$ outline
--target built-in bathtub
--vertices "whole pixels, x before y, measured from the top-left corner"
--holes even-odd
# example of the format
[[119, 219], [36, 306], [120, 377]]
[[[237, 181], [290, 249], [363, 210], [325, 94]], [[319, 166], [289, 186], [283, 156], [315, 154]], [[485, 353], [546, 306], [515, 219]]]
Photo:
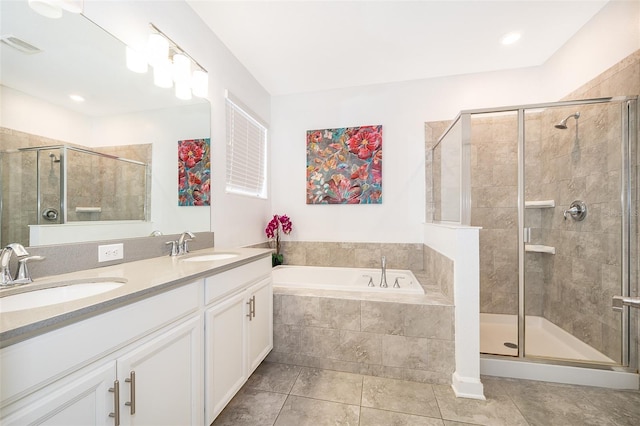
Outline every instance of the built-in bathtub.
[[387, 286], [382, 288], [382, 269], [309, 266], [285, 266], [281, 265], [273, 269], [273, 277], [274, 287], [281, 287], [345, 291], [361, 291], [385, 294], [404, 294], [425, 295], [423, 288], [412, 272], [408, 270], [387, 269], [385, 274]]
[[[450, 384], [455, 366], [454, 321], [454, 309], [451, 301], [436, 290], [425, 292], [414, 274], [407, 270], [387, 270], [388, 288], [380, 288], [380, 269], [303, 266], [280, 266], [273, 269], [274, 287], [274, 348], [266, 360], [277, 362], [362, 374], [432, 383]], [[401, 288], [392, 288], [397, 277]], [[375, 286], [369, 287], [370, 276]]]

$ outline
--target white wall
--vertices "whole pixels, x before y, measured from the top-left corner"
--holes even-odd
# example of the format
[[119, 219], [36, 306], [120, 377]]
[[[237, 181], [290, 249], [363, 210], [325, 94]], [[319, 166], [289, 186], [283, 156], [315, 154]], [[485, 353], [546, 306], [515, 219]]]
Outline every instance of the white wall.
[[[424, 220], [424, 121], [453, 119], [460, 110], [551, 101], [557, 100], [640, 47], [638, 2], [615, 1], [608, 5], [552, 58], [540, 67], [350, 88], [312, 93], [277, 96], [272, 98], [271, 123], [271, 181], [273, 209], [275, 213], [287, 213], [295, 224], [291, 239], [303, 241], [412, 242], [422, 242], [422, 224]], [[383, 124], [383, 205], [305, 205], [306, 130], [373, 124]], [[566, 78], [555, 80], [560, 69]], [[584, 40], [598, 40], [588, 44]]]
[[[225, 166], [225, 117], [224, 90], [228, 89], [261, 117], [265, 122], [270, 122], [270, 96], [256, 81], [184, 1], [85, 1], [85, 15], [124, 42], [133, 46], [139, 46], [148, 36], [148, 23], [153, 23], [209, 71], [209, 99], [211, 103], [212, 181], [212, 229], [215, 233], [215, 247], [230, 247], [249, 244], [264, 240], [263, 230], [271, 214], [271, 204], [269, 200], [260, 200], [224, 194]], [[178, 225], [185, 229], [189, 228], [189, 223]]]
[[5, 86], [0, 85], [0, 126], [24, 132], [59, 140], [78, 143], [91, 138], [91, 122], [84, 115], [65, 109]]

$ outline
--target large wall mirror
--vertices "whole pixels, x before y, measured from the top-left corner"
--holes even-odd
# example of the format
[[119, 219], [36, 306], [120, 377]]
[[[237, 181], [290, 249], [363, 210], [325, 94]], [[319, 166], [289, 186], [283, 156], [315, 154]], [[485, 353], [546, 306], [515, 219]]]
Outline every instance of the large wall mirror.
[[[60, 19], [46, 18], [31, 10], [26, 0], [0, 2], [0, 23], [3, 38], [0, 44], [0, 217], [0, 248], [13, 241], [28, 245], [39, 245], [143, 236], [157, 230], [165, 234], [179, 233], [187, 229], [195, 232], [209, 231], [211, 214], [208, 206], [178, 207], [178, 141], [210, 138], [210, 105], [207, 100], [195, 97], [187, 101], [176, 98], [172, 90], [154, 86], [152, 73], [136, 74], [126, 68], [125, 45], [84, 16], [65, 12]], [[82, 95], [84, 102], [73, 101], [69, 95]]]

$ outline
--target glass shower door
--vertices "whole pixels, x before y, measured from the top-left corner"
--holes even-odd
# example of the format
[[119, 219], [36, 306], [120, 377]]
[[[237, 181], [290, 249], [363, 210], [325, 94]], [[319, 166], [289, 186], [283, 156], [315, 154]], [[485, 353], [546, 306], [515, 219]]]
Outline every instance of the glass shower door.
[[612, 296], [621, 292], [623, 263], [623, 236], [621, 197], [623, 177], [622, 120], [623, 107], [618, 101], [525, 110], [524, 123], [524, 270], [525, 356], [604, 364], [622, 364], [624, 323], [622, 314], [611, 309]]

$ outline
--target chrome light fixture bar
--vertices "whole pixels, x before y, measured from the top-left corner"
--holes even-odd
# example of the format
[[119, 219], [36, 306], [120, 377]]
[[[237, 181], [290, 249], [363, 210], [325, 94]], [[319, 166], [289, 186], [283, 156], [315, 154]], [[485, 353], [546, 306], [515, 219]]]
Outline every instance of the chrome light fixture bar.
[[154, 77], [154, 84], [159, 87], [166, 88], [174, 87], [176, 96], [180, 99], [189, 100], [193, 95], [204, 98], [208, 96], [208, 72], [196, 61], [165, 34], [150, 22], [151, 31], [144, 52], [139, 52], [128, 46], [126, 52], [127, 66], [131, 71], [139, 73], [146, 73], [150, 64], [153, 69]]

